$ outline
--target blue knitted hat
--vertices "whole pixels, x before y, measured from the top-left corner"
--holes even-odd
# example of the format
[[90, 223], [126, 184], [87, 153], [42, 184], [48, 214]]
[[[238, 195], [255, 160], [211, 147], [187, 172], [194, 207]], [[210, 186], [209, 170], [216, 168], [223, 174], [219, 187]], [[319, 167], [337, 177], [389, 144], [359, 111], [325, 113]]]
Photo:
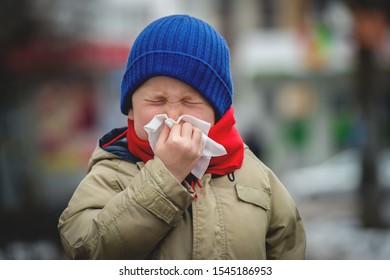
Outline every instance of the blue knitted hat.
[[148, 79], [155, 76], [168, 76], [179, 80], [189, 85], [203, 95], [214, 108], [218, 120], [230, 108], [232, 103], [233, 87], [230, 69], [230, 55], [226, 41], [213, 27], [201, 20], [187, 15], [173, 15], [158, 19], [150, 24], [139, 34], [132, 47], [122, 82], [121, 89], [121, 112], [126, 115], [131, 107], [131, 97], [134, 91]]

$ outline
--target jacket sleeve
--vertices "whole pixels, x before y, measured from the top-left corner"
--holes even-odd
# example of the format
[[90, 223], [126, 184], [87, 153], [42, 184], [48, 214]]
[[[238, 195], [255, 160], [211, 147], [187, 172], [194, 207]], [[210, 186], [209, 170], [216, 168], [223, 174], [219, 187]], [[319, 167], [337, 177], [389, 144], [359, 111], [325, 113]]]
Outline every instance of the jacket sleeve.
[[288, 192], [275, 175], [269, 169], [269, 178], [272, 191], [271, 202], [271, 211], [269, 228], [266, 239], [267, 251], [267, 259], [305, 259], [306, 241], [306, 237], [303, 222], [295, 203]]
[[[64, 248], [69, 257], [75, 259], [142, 259], [147, 257], [161, 240], [180, 220], [185, 209], [189, 207], [193, 199], [193, 194], [175, 179], [160, 160], [156, 157], [145, 164], [140, 171], [136, 170], [136, 165], [119, 160], [104, 160], [95, 165], [80, 184], [73, 195], [67, 207], [60, 217], [58, 227]], [[132, 167], [133, 171], [129, 172]]]

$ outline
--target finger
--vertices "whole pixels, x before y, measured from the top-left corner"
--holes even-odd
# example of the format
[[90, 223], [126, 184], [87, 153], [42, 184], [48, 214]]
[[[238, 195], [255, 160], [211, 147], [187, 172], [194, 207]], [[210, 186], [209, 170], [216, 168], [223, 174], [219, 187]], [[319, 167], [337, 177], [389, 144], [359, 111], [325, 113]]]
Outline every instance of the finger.
[[181, 136], [188, 139], [192, 139], [193, 135], [193, 131], [194, 127], [189, 123], [183, 123], [181, 127]]
[[198, 128], [194, 127], [192, 131], [192, 138], [195, 143], [199, 143], [202, 142], [202, 138], [203, 134], [201, 130]]
[[171, 127], [168, 138], [171, 139], [180, 138], [181, 136], [181, 125], [179, 124], [175, 124]]
[[166, 125], [164, 125], [164, 126], [157, 141], [157, 143], [165, 143], [167, 140], [169, 136], [170, 132], [170, 128]]

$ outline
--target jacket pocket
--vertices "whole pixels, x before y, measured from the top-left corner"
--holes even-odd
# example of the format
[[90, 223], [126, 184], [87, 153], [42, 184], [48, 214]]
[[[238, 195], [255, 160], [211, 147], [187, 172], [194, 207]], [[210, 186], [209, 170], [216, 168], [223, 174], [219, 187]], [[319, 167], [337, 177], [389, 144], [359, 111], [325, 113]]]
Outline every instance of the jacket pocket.
[[271, 194], [269, 190], [257, 187], [248, 186], [237, 184], [235, 186], [238, 197], [240, 200], [249, 203], [256, 205], [264, 209], [265, 210], [269, 210], [270, 208]]

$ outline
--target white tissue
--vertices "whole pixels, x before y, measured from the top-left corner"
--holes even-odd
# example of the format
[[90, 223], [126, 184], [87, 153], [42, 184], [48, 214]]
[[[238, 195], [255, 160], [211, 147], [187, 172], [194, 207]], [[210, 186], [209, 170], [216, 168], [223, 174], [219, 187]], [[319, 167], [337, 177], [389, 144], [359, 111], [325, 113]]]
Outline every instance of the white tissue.
[[202, 120], [201, 120], [189, 115], [182, 115], [176, 120], [171, 119], [165, 114], [159, 114], [154, 117], [144, 128], [148, 135], [148, 139], [150, 144], [153, 151], [154, 152], [157, 141], [165, 123], [171, 128], [174, 124], [178, 123], [182, 120], [189, 123], [195, 127], [199, 128], [202, 132], [202, 139], [204, 146], [201, 157], [191, 172], [193, 175], [199, 179], [202, 177], [206, 170], [212, 157], [225, 155], [227, 153], [225, 148], [220, 144], [216, 142], [207, 136], [210, 130], [211, 124]]

